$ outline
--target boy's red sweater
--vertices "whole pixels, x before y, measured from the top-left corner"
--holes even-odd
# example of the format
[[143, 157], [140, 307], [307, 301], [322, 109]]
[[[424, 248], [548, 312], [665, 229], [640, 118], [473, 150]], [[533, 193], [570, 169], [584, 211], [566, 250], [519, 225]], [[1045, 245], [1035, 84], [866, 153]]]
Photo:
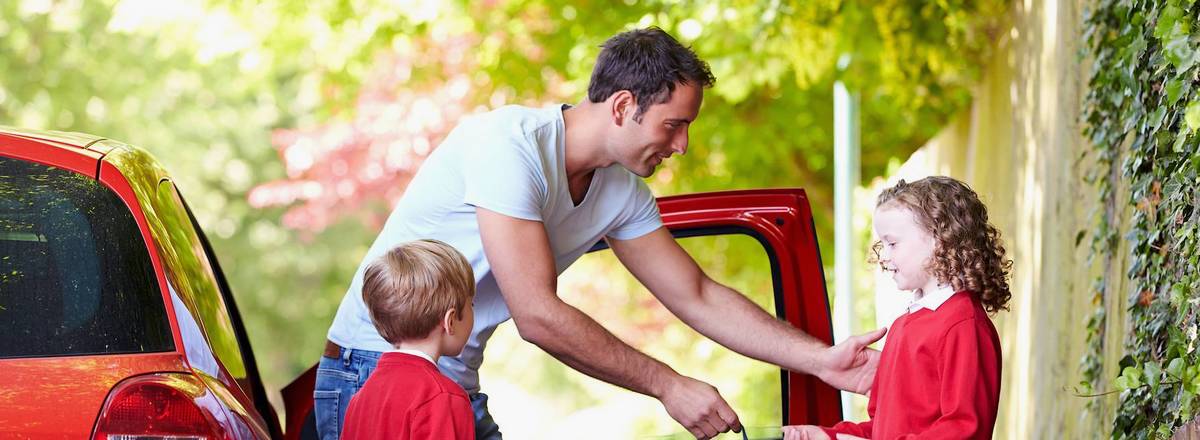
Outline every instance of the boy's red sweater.
[[923, 309], [899, 317], [891, 327], [871, 391], [868, 409], [870, 420], [861, 423], [841, 422], [825, 431], [833, 438], [840, 433], [875, 439], [935, 438], [940, 439], [991, 439], [999, 402], [1001, 363], [1001, 352], [997, 331], [980, 304], [969, 292], [962, 291], [955, 294], [935, 310]]
[[469, 399], [461, 387], [441, 373], [434, 364], [425, 359], [409, 354], [390, 352], [381, 356], [374, 371], [359, 392], [355, 394], [348, 407], [341, 440], [354, 439], [473, 440], [475, 420]]

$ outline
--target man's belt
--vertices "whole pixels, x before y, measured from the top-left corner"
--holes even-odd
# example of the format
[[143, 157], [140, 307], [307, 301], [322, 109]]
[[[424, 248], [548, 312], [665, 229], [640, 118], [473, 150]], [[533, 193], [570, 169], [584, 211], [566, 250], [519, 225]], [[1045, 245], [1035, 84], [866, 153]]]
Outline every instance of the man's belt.
[[327, 340], [324, 350], [324, 356], [336, 359], [341, 357], [341, 351], [342, 347], [335, 343], [331, 341]]

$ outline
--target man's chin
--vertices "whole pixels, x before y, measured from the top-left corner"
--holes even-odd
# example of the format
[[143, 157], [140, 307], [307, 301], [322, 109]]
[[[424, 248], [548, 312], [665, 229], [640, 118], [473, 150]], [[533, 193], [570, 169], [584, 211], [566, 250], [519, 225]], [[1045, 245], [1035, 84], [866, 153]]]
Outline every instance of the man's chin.
[[628, 167], [624, 167], [632, 173], [642, 178], [648, 178], [654, 174], [657, 168], [658, 167], [653, 166], [649, 166], [641, 169], [633, 169]]

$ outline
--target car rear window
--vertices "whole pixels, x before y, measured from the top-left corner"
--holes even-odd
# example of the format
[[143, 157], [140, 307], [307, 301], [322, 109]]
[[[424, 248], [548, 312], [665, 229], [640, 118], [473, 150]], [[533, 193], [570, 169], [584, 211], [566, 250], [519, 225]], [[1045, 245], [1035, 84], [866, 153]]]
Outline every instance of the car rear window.
[[0, 358], [167, 351], [173, 348], [169, 324], [145, 242], [129, 209], [114, 193], [93, 179], [70, 171], [16, 159], [0, 157], [0, 330]]

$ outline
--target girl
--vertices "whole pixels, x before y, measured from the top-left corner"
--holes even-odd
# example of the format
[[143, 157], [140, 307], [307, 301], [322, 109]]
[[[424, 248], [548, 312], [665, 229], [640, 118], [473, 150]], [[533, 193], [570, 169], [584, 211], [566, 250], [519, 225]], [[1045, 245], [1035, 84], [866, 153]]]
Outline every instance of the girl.
[[987, 314], [1007, 309], [1010, 293], [1007, 280], [1011, 267], [997, 229], [989, 223], [986, 209], [973, 190], [963, 183], [948, 177], [929, 177], [908, 184], [902, 180], [878, 196], [874, 225], [878, 241], [874, 243], [872, 261], [891, 274], [899, 290], [914, 291], [914, 300], [892, 326], [876, 374], [868, 406], [869, 421], [859, 423], [843, 422], [824, 428], [807, 425], [784, 427], [785, 439], [872, 438], [885, 439], [908, 438], [967, 439], [990, 439], [998, 410], [1001, 367], [1001, 353], [998, 335]]

